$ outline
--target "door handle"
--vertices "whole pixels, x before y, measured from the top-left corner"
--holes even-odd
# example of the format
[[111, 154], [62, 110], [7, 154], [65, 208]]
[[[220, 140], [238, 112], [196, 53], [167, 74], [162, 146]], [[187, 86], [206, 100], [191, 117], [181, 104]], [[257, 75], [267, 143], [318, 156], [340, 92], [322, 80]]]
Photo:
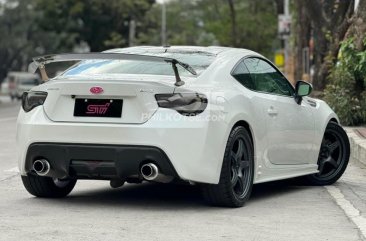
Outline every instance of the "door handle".
[[278, 115], [278, 111], [275, 109], [274, 108], [272, 105], [267, 111], [268, 115], [273, 116], [277, 116]]

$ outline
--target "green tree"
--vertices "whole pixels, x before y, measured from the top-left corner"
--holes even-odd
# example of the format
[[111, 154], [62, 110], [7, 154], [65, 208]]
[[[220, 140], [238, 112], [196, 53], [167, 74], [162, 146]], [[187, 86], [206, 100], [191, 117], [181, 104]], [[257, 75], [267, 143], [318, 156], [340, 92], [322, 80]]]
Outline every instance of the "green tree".
[[277, 10], [275, 2], [272, 0], [263, 0], [259, 1], [255, 0], [201, 0], [199, 3], [199, 7], [205, 10], [204, 16], [205, 16], [204, 22], [206, 31], [213, 33], [216, 37], [221, 45], [246, 48], [259, 52], [269, 57], [272, 57], [273, 50], [273, 46], [279, 43], [277, 36]]
[[336, 61], [340, 45], [345, 36], [348, 29], [351, 25], [351, 18], [354, 13], [354, 0], [341, 1], [337, 0], [294, 0], [295, 12], [296, 12], [295, 19], [297, 29], [295, 32], [295, 50], [298, 57], [296, 72], [297, 79], [302, 76], [302, 64], [301, 53], [303, 48], [309, 46], [309, 41], [312, 34], [314, 50], [313, 57], [314, 70], [313, 83], [315, 89], [322, 91], [325, 87], [327, 83], [327, 77]]
[[[277, 9], [274, 0], [203, 0], [181, 1], [173, 0], [166, 3], [167, 13], [167, 41], [169, 45], [217, 45], [238, 47], [251, 49], [272, 57], [273, 46], [279, 43], [277, 39]], [[160, 44], [161, 12], [161, 5], [155, 5], [146, 15], [142, 24], [147, 31], [139, 35], [138, 40], [140, 44]]]
[[107, 48], [120, 47], [128, 46], [130, 20], [140, 20], [151, 7], [155, 0], [110, 0], [106, 1], [98, 0], [36, 0], [37, 4], [37, 10], [41, 12], [41, 17], [39, 21], [40, 28], [48, 32], [58, 35], [60, 39], [59, 44], [70, 49], [82, 42], [86, 42], [89, 46], [91, 51], [101, 51]]
[[338, 63], [333, 67], [329, 76], [329, 83], [325, 89], [324, 94], [325, 94], [324, 98], [335, 111], [344, 125], [357, 125], [366, 123], [366, 93], [365, 89], [366, 83], [366, 37], [359, 46], [353, 37], [352, 37], [342, 42], [340, 50], [340, 56], [338, 59]]
[[[166, 3], [167, 13], [167, 45], [210, 45], [217, 44], [218, 42], [214, 34], [207, 32], [204, 25], [205, 16], [204, 15], [204, 10], [198, 6], [198, 1], [170, 1]], [[146, 15], [142, 23], [141, 29], [142, 28], [146, 30], [138, 35], [138, 44], [157, 45], [161, 45], [161, 17], [162, 5], [156, 4]]]
[[57, 41], [57, 36], [40, 30], [35, 20], [39, 14], [34, 9], [35, 5], [33, 0], [8, 0], [0, 5], [0, 31], [2, 35], [0, 39], [0, 83], [4, 78], [9, 70], [24, 70], [29, 62], [32, 56], [43, 54], [47, 48], [47, 50], [51, 50], [55, 49]]

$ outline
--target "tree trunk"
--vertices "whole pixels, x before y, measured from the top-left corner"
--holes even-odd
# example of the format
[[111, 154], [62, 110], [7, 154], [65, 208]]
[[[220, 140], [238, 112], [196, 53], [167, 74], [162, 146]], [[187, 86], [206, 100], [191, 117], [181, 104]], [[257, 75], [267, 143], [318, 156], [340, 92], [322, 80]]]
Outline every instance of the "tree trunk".
[[304, 74], [303, 69], [304, 62], [303, 61], [303, 50], [305, 47], [309, 47], [310, 38], [311, 30], [311, 23], [306, 13], [306, 10], [304, 5], [304, 1], [296, 1], [295, 4], [295, 8], [297, 19], [296, 18], [295, 43], [294, 49], [295, 51], [295, 80], [301, 80]]
[[[304, 11], [311, 23], [311, 26], [314, 43], [313, 62], [314, 68], [313, 85], [315, 90], [323, 90], [327, 83], [327, 77], [331, 68], [335, 62], [339, 51], [340, 43], [343, 40], [348, 28], [350, 24], [350, 19], [353, 13], [354, 4], [354, 0], [345, 1], [339, 0], [309, 0], [305, 1], [297, 1], [299, 5], [303, 4]], [[305, 32], [303, 33], [299, 32], [297, 38], [302, 39], [302, 34], [308, 34]], [[300, 28], [304, 28], [302, 24], [297, 27]], [[298, 60], [297, 64], [303, 63]], [[302, 14], [298, 16], [299, 21]], [[297, 66], [297, 69], [303, 66]]]
[[236, 12], [233, 0], [228, 0], [229, 7], [230, 11], [231, 27], [231, 36], [233, 48], [237, 46], [237, 34], [236, 17]]
[[366, 35], [366, 0], [360, 0], [357, 11], [356, 12], [352, 18], [351, 17], [350, 24], [351, 24], [346, 34], [345, 39], [352, 37], [354, 38], [355, 42], [356, 48], [361, 51], [364, 50], [363, 40], [365, 39]]

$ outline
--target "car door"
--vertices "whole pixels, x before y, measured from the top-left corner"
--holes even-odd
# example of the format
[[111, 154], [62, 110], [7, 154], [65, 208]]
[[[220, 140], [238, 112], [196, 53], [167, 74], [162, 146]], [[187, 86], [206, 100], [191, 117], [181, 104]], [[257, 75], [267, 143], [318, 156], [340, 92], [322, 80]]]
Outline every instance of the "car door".
[[287, 165], [306, 164], [311, 162], [310, 158], [313, 147], [314, 131], [314, 121], [311, 106], [304, 101], [299, 106], [294, 99], [294, 89], [285, 77], [270, 63], [264, 59], [256, 57], [244, 58], [244, 63], [249, 71], [251, 79], [252, 90], [257, 92], [258, 103], [264, 115], [266, 132], [267, 146], [264, 152], [264, 159], [275, 165]]

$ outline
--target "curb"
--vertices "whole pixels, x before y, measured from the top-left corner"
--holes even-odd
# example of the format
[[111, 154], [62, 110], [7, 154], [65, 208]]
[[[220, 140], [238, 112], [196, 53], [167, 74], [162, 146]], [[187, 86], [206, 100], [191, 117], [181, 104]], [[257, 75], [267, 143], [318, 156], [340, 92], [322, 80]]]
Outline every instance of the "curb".
[[351, 159], [352, 159], [364, 165], [366, 165], [366, 139], [363, 138], [356, 134], [352, 128], [345, 128], [346, 131], [349, 138], [351, 151]]

